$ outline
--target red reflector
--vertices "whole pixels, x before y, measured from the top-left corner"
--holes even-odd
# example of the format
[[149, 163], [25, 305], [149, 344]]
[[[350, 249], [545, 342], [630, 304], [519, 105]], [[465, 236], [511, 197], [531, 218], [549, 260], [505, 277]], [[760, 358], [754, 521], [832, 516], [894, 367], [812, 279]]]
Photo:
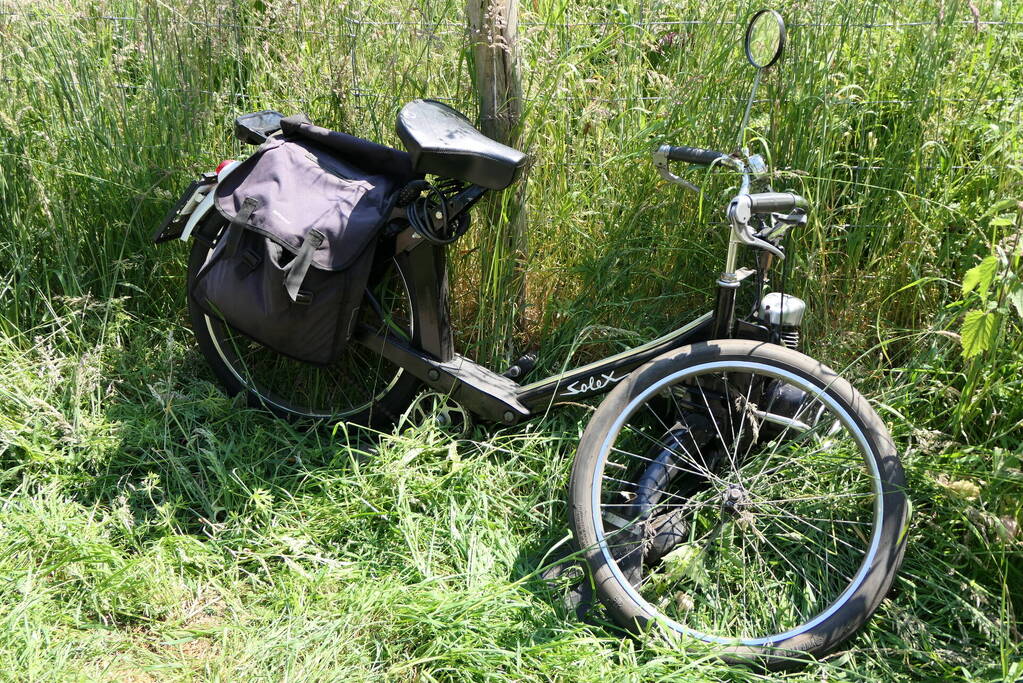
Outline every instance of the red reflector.
[[220, 172], [228, 165], [236, 161], [232, 159], [222, 160], [215, 170], [215, 173], [219, 175]]

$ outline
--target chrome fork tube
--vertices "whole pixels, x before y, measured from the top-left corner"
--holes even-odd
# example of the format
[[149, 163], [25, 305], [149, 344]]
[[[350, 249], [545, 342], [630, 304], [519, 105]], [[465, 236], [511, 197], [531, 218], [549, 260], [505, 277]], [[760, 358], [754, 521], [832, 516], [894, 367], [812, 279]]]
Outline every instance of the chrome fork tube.
[[[741, 243], [738, 238], [734, 227], [731, 227], [724, 271], [718, 281], [727, 281], [731, 282], [735, 280], [738, 248]], [[743, 165], [742, 172], [742, 180], [738, 194], [741, 195], [748, 194], [750, 187], [750, 179], [748, 170]]]
[[[735, 304], [737, 290], [740, 284], [740, 279], [737, 274], [737, 258], [740, 241], [733, 225], [730, 231], [725, 267], [717, 282], [718, 288], [714, 315], [713, 338], [725, 339], [734, 337], [735, 317]], [[741, 168], [742, 178], [739, 195], [748, 194], [750, 187], [750, 178], [748, 170], [744, 163]]]
[[736, 269], [739, 242], [736, 237], [733, 230], [730, 234], [726, 257], [725, 267], [720, 279], [725, 279], [729, 277], [734, 278]]

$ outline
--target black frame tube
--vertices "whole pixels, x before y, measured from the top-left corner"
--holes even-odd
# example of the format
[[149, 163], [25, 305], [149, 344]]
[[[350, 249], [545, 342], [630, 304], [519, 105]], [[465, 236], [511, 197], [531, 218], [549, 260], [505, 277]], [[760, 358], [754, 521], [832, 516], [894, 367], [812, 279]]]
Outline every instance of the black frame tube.
[[438, 361], [445, 362], [453, 359], [454, 351], [448, 300], [449, 294], [445, 247], [429, 244], [420, 239], [406, 255], [408, 266], [412, 303], [418, 314], [418, 325], [415, 341], [421, 349]]
[[648, 344], [542, 380], [523, 386], [518, 393], [518, 400], [534, 414], [558, 402], [578, 400], [606, 393], [635, 369], [663, 354], [690, 344], [710, 340], [713, 326], [713, 314], [708, 312], [690, 323]]
[[718, 280], [714, 315], [713, 338], [718, 339], [729, 339], [734, 336], [735, 322], [735, 306], [737, 290], [742, 282], [738, 280], [730, 281]]
[[[735, 312], [736, 294], [741, 282], [719, 280], [715, 309], [654, 341], [581, 367], [516, 388], [508, 379], [454, 353], [448, 306], [448, 288], [445, 247], [429, 244], [407, 229], [396, 238], [395, 249], [409, 269], [412, 304], [416, 310], [418, 323], [412, 345], [390, 337], [366, 336], [354, 339], [389, 358], [438, 391], [455, 392], [469, 410], [479, 415], [511, 424], [535, 415], [556, 403], [587, 398], [608, 392], [635, 369], [663, 354], [690, 344], [733, 337], [737, 334]], [[769, 330], [748, 324], [741, 331], [744, 338], [761, 338], [769, 342]], [[459, 375], [463, 381], [472, 390], [460, 390]]]

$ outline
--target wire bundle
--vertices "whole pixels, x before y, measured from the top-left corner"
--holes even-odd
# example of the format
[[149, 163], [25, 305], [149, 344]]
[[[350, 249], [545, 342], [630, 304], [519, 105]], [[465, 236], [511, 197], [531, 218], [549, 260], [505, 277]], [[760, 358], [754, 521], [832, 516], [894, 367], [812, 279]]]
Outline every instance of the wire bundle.
[[452, 217], [448, 198], [463, 190], [463, 183], [454, 179], [441, 179], [436, 185], [425, 181], [414, 181], [416, 186], [405, 188], [418, 193], [417, 197], [412, 198], [407, 210], [407, 217], [410, 224], [428, 242], [439, 245], [452, 244], [468, 230], [470, 221], [468, 213], [464, 212]]

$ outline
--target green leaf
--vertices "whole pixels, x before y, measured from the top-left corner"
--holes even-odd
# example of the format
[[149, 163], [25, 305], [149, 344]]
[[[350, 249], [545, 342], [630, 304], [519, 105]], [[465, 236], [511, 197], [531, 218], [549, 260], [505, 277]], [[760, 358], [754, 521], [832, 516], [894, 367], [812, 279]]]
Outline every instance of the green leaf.
[[961, 332], [962, 354], [964, 358], [970, 358], [991, 348], [996, 335], [997, 317], [994, 313], [972, 310], [965, 315]]
[[1018, 285], [1009, 292], [1008, 297], [1010, 302], [1022, 319], [1023, 317], [1023, 285]]
[[1010, 199], [1004, 199], [997, 202], [991, 206], [984, 212], [983, 216], [989, 216], [1004, 212], [1008, 210], [1015, 210], [1018, 205], [1018, 200], [1014, 198]]
[[963, 283], [963, 295], [965, 296], [976, 288], [982, 299], [986, 300], [988, 292], [996, 274], [998, 265], [998, 260], [996, 256], [992, 255], [982, 260], [978, 265], [968, 270], [964, 276]]

